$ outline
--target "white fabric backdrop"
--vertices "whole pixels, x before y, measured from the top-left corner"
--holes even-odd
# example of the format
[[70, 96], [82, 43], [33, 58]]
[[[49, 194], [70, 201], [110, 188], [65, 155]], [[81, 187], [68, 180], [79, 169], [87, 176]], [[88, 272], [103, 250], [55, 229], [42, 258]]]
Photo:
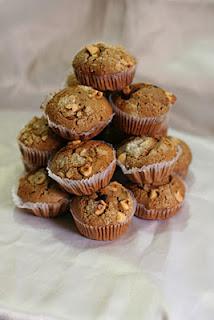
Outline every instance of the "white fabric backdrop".
[[[11, 320], [38, 319], [42, 320], [87, 319], [115, 320], [122, 319], [170, 320], [191, 319], [214, 319], [214, 258], [212, 246], [214, 239], [214, 185], [214, 113], [213, 109], [214, 65], [213, 55], [214, 47], [214, 1], [122, 1], [80, 0], [76, 1], [38, 0], [0, 0], [0, 97], [0, 247], [0, 319]], [[193, 162], [187, 183], [189, 188], [185, 206], [178, 216], [164, 223], [139, 221], [136, 217], [126, 236], [112, 243], [100, 243], [84, 239], [76, 232], [70, 217], [53, 220], [47, 220], [33, 217], [15, 209], [11, 201], [10, 190], [22, 170], [15, 138], [18, 131], [32, 115], [39, 112], [39, 106], [45, 94], [61, 85], [74, 53], [83, 45], [96, 40], [124, 44], [139, 60], [137, 79], [159, 84], [177, 95], [178, 101], [172, 111], [171, 120], [172, 132], [187, 141], [193, 150]]]

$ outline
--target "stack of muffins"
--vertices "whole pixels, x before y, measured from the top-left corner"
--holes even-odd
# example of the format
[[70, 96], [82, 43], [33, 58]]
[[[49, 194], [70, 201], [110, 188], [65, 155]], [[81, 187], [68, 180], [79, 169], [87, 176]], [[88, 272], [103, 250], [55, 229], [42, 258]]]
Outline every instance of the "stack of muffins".
[[185, 185], [183, 179], [187, 174], [188, 168], [192, 158], [190, 149], [186, 143], [178, 138], [167, 136], [169, 112], [176, 99], [173, 94], [154, 85], [145, 83], [132, 83], [136, 67], [136, 59], [123, 48], [99, 43], [87, 46], [75, 55], [73, 62], [74, 73], [69, 74], [64, 88], [49, 95], [42, 104], [43, 116], [33, 118], [18, 135], [18, 142], [26, 172], [24, 176], [20, 178], [17, 189], [13, 193], [13, 199], [17, 207], [29, 210], [38, 216], [47, 217], [54, 217], [70, 210], [79, 233], [89, 238], [99, 240], [113, 240], [123, 234], [127, 229], [134, 215], [142, 219], [163, 220], [175, 215], [184, 202], [185, 192]]

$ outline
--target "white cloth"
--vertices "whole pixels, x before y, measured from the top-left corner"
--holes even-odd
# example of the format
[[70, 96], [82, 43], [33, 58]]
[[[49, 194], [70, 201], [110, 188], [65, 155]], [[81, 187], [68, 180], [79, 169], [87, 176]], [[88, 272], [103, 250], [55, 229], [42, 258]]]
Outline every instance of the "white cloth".
[[[214, 117], [213, 104], [214, 64], [213, 59], [214, 1], [102, 1], [96, 0], [86, 1], [26, 0], [12, 1], [0, 0], [0, 93], [1, 97], [0, 114], [0, 320], [46, 320], [87, 319], [116, 320], [120, 319], [171, 320], [210, 320], [214, 318], [214, 258], [212, 246], [214, 239], [214, 169]], [[139, 63], [137, 75], [138, 80], [149, 81], [160, 85], [176, 94], [178, 101], [172, 111], [170, 124], [174, 129], [171, 133], [186, 140], [193, 150], [193, 161], [187, 181], [188, 189], [185, 205], [177, 216], [165, 222], [149, 222], [135, 218], [126, 235], [114, 242], [97, 242], [83, 238], [77, 232], [70, 217], [49, 220], [35, 217], [14, 208], [11, 199], [11, 188], [23, 170], [16, 142], [16, 136], [21, 127], [35, 114], [39, 114], [39, 106], [45, 94], [61, 85], [73, 55], [81, 46], [95, 40], [107, 41], [124, 44], [138, 57]]]

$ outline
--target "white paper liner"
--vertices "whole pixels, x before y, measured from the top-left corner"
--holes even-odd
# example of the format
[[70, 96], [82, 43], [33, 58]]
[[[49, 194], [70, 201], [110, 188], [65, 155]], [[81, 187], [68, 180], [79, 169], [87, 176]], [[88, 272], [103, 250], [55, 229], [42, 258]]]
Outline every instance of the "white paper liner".
[[167, 161], [163, 161], [161, 162], [148, 165], [145, 165], [140, 168], [136, 168], [126, 169], [126, 167], [118, 160], [117, 159], [117, 163], [120, 167], [125, 175], [132, 181], [138, 184], [150, 183], [160, 182], [166, 177], [170, 175], [173, 171], [175, 165], [182, 152], [182, 148], [179, 146], [177, 146], [177, 152], [175, 157], [171, 160]]
[[48, 161], [50, 157], [54, 151], [43, 151], [28, 147], [26, 147], [23, 143], [19, 142], [19, 147], [23, 157], [23, 161], [25, 166], [30, 169], [34, 169], [46, 166]]
[[78, 180], [74, 180], [66, 178], [62, 178], [52, 172], [48, 165], [47, 169], [48, 173], [49, 176], [58, 183], [68, 192], [77, 195], [87, 195], [91, 194], [104, 187], [109, 183], [114, 173], [116, 166], [116, 154], [114, 149], [113, 152], [114, 158], [113, 160], [104, 171], [93, 175], [92, 177], [84, 179]]
[[135, 74], [136, 66], [132, 66], [134, 67], [131, 67], [127, 70], [115, 73], [102, 75], [97, 75], [91, 72], [87, 69], [82, 67], [74, 70], [77, 80], [82, 84], [88, 86], [90, 86], [98, 90], [103, 91], [119, 91], [131, 83], [133, 79]]
[[69, 201], [68, 199], [65, 199], [57, 203], [53, 203], [27, 202], [23, 202], [21, 198], [17, 195], [17, 188], [15, 185], [12, 189], [12, 198], [14, 203], [16, 207], [29, 210], [35, 215], [39, 217], [50, 218], [51, 218], [55, 217], [64, 213], [68, 207]]
[[52, 130], [65, 139], [70, 140], [87, 140], [91, 139], [100, 133], [112, 120], [114, 116], [114, 114], [113, 112], [111, 116], [107, 121], [103, 122], [105, 121], [100, 122], [98, 126], [94, 127], [91, 129], [87, 131], [83, 131], [82, 133], [76, 133], [74, 130], [70, 129], [58, 124], [56, 124], [52, 121], [50, 119], [46, 113], [45, 115], [48, 121], [48, 124]]
[[148, 220], [164, 220], [169, 218], [175, 215], [177, 212], [182, 206], [184, 202], [184, 201], [172, 208], [156, 209], [146, 209], [144, 205], [142, 204], [137, 203], [135, 215], [136, 216], [139, 218], [145, 219]]
[[71, 213], [73, 217], [78, 230], [83, 235], [88, 238], [95, 240], [105, 241], [110, 240], [114, 240], [126, 232], [134, 214], [135, 214], [136, 208], [136, 200], [133, 195], [133, 194], [129, 189], [129, 193], [131, 194], [133, 201], [133, 210], [131, 214], [127, 219], [126, 221], [122, 223], [112, 224], [104, 226], [92, 226], [84, 223], [79, 220], [76, 215], [74, 207], [72, 207], [72, 202], [71, 200], [70, 209]]
[[151, 136], [165, 136], [167, 133], [169, 117], [169, 111], [163, 115], [155, 117], [143, 117], [143, 118], [133, 115], [126, 113], [118, 108], [113, 101], [112, 96], [110, 94], [109, 99], [115, 113], [115, 118], [114, 120], [117, 124], [120, 129], [121, 130], [128, 134], [138, 136], [144, 136], [142, 135]]

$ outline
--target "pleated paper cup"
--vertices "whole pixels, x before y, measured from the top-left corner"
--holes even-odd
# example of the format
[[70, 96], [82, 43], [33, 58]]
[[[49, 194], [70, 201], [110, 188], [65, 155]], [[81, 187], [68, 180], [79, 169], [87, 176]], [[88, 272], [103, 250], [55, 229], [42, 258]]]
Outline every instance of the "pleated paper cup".
[[50, 166], [48, 166], [47, 171], [48, 171], [48, 175], [59, 184], [65, 190], [69, 193], [77, 195], [89, 195], [99, 190], [100, 189], [105, 187], [110, 181], [113, 175], [116, 168], [116, 156], [113, 161], [109, 164], [107, 168], [101, 172], [93, 175], [92, 177], [84, 179], [78, 180], [74, 180], [66, 178], [62, 178], [55, 174], [51, 171]]
[[82, 140], [87, 140], [91, 139], [96, 136], [112, 121], [114, 114], [112, 114], [108, 121], [102, 121], [96, 126], [91, 129], [91, 130], [80, 133], [75, 132], [73, 129], [69, 129], [61, 125], [57, 124], [50, 120], [47, 114], [45, 114], [46, 118], [47, 118], [49, 127], [60, 136], [67, 140], [79, 140], [84, 141]]
[[21, 152], [22, 154], [22, 159], [25, 167], [27, 171], [32, 170], [34, 170], [46, 166], [50, 157], [53, 153], [55, 151], [43, 151], [28, 147], [26, 147], [23, 143], [19, 142], [18, 144]]
[[68, 199], [64, 199], [56, 203], [33, 202], [24, 202], [17, 194], [17, 187], [13, 187], [12, 192], [12, 198], [14, 203], [16, 207], [23, 209], [25, 209], [33, 213], [35, 216], [47, 218], [52, 218], [60, 215], [66, 212], [67, 209], [69, 204], [69, 200]]
[[178, 145], [176, 155], [172, 160], [168, 161], [164, 161], [157, 163], [148, 165], [144, 165], [144, 166], [140, 168], [136, 168], [126, 169], [126, 167], [118, 160], [117, 159], [117, 164], [119, 165], [123, 172], [131, 181], [140, 185], [147, 183], [148, 184], [152, 184], [154, 183], [159, 184], [172, 174], [177, 160], [180, 157], [182, 150]]
[[136, 216], [139, 218], [149, 220], [165, 220], [175, 215], [182, 206], [183, 204], [183, 202], [172, 208], [154, 209], [146, 209], [144, 205], [142, 204], [137, 203], [135, 215]]
[[131, 67], [126, 71], [103, 75], [97, 75], [82, 66], [78, 68], [74, 69], [77, 80], [83, 85], [90, 86], [100, 91], [119, 91], [131, 83], [134, 77], [135, 73], [135, 66]]
[[115, 114], [114, 121], [121, 131], [122, 131], [129, 135], [140, 136], [145, 136], [143, 135], [154, 137], [166, 136], [167, 135], [169, 115], [169, 112], [163, 115], [155, 117], [140, 117], [129, 114], [121, 110], [117, 107], [113, 101], [113, 99], [112, 94], [109, 98], [111, 104], [113, 108]]
[[101, 226], [92, 226], [84, 223], [79, 220], [76, 213], [77, 212], [76, 203], [76, 199], [71, 200], [70, 210], [77, 228], [82, 235], [90, 239], [102, 241], [115, 240], [126, 232], [130, 224], [136, 208], [136, 201], [133, 196], [134, 205], [132, 214], [128, 217], [126, 221], [122, 223], [112, 224]]

